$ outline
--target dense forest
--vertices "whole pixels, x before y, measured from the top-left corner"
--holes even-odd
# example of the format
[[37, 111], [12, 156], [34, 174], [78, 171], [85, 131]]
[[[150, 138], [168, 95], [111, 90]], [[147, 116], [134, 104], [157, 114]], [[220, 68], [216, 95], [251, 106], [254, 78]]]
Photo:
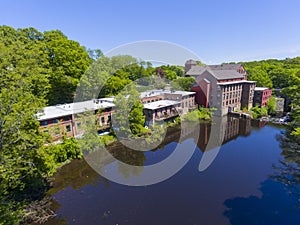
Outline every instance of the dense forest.
[[[134, 81], [141, 86], [153, 83], [155, 88], [163, 87], [164, 84], [159, 82], [159, 78], [167, 78], [172, 88], [190, 89], [190, 85], [194, 82], [193, 78], [185, 78], [183, 66], [168, 65], [153, 67], [151, 63], [138, 60], [130, 56], [116, 56], [109, 58], [104, 56], [100, 50], [93, 50], [87, 49], [79, 43], [69, 39], [59, 30], [41, 32], [33, 28], [17, 29], [7, 26], [0, 26], [0, 166], [0, 224], [18, 224], [23, 221], [42, 220], [37, 214], [47, 215], [47, 210], [36, 203], [42, 200], [48, 184], [47, 178], [52, 175], [57, 167], [68, 160], [82, 157], [76, 138], [64, 139], [62, 144], [45, 146], [49, 137], [39, 131], [39, 124], [36, 115], [44, 106], [73, 102], [74, 98], [86, 99], [116, 95], [127, 85]], [[284, 93], [291, 97], [294, 119], [289, 128], [287, 136], [300, 142], [300, 118], [299, 114], [300, 106], [300, 57], [292, 59], [278, 60], [268, 60], [256, 62], [243, 62], [251, 80], [257, 80], [259, 86], [282, 88]], [[142, 128], [136, 118], [144, 117], [137, 111], [133, 111], [129, 116], [133, 122], [131, 129], [138, 133]], [[91, 94], [83, 89], [90, 86]], [[76, 97], [75, 93], [78, 89], [82, 90]], [[97, 92], [101, 85], [101, 91]], [[120, 102], [125, 101], [121, 97]], [[142, 108], [138, 104], [137, 109]]]
[[240, 62], [243, 64], [249, 75], [249, 79], [257, 81], [257, 86], [262, 86], [271, 88], [276, 89], [282, 89], [281, 92], [291, 98], [291, 104], [293, 120], [289, 127], [287, 134], [290, 138], [300, 143], [300, 56], [295, 58], [287, 58], [283, 60], [272, 59], [259, 61], [247, 62]]

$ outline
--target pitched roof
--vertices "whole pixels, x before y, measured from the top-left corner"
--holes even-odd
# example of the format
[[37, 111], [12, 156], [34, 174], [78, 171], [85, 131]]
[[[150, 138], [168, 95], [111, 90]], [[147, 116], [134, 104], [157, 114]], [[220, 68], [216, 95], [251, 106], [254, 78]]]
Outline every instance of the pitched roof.
[[192, 67], [189, 71], [187, 71], [186, 75], [195, 76], [197, 76], [201, 74], [206, 70], [209, 68], [206, 66], [196, 66]]
[[221, 64], [219, 65], [209, 65], [208, 67], [212, 70], [237, 70], [243, 65], [241, 64]]
[[210, 70], [212, 71], [208, 71], [218, 80], [227, 79], [231, 79], [244, 78], [244, 75], [240, 73], [235, 70]]
[[198, 76], [207, 71], [211, 74], [217, 79], [220, 80], [225, 79], [229, 79], [244, 78], [244, 75], [240, 73], [237, 70], [243, 65], [239, 64], [223, 64], [219, 65], [199, 66], [195, 66], [190, 69], [186, 74], [187, 75], [194, 76]]

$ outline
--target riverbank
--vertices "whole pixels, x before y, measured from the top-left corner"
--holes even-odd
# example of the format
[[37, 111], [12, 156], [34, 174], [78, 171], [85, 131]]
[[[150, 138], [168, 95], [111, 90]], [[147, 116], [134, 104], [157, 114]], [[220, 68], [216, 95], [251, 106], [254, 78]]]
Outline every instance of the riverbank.
[[[75, 220], [77, 224], [147, 224], [185, 224], [189, 221], [196, 223], [200, 220], [222, 225], [228, 224], [227, 217], [224, 217], [224, 211], [229, 212], [236, 210], [228, 204], [232, 201], [242, 208], [251, 208], [254, 199], [258, 208], [265, 199], [264, 207], [268, 210], [273, 210], [274, 204], [268, 204], [270, 197], [280, 212], [281, 218], [290, 216], [288, 209], [293, 209], [289, 199], [297, 201], [297, 196], [290, 195], [287, 200], [285, 193], [293, 190], [290, 185], [284, 185], [282, 179], [282, 187], [271, 175], [279, 173], [274, 167], [282, 160], [280, 143], [275, 137], [281, 133], [283, 129], [279, 127], [266, 126], [262, 129], [255, 128], [251, 135], [245, 135], [243, 131], [248, 130], [244, 125], [251, 126], [242, 119], [234, 119], [235, 123], [224, 122], [222, 127], [226, 130], [219, 129], [220, 132], [231, 131], [239, 136], [230, 139], [223, 144], [217, 159], [209, 169], [201, 173], [197, 171], [200, 159], [204, 153], [202, 144], [195, 139], [189, 137], [179, 144], [184, 145], [183, 149], [190, 148], [190, 141], [197, 143], [198, 147], [192, 157], [178, 174], [164, 182], [144, 187], [134, 187], [119, 185], [100, 176], [83, 160], [75, 160], [60, 171], [55, 176], [55, 187], [50, 190], [54, 212], [58, 215], [45, 224], [50, 225], [72, 224]], [[116, 144], [111, 148], [106, 149], [113, 151], [115, 158], [132, 165], [153, 165], [166, 159], [175, 149], [182, 131], [179, 126], [173, 126], [167, 134], [167, 139], [159, 149], [142, 153], [128, 150], [121, 144]], [[144, 170], [135, 168], [130, 171], [114, 160], [102, 166], [103, 170], [115, 168], [115, 174], [129, 180], [143, 175]], [[208, 127], [201, 124], [202, 128], [200, 134], [199, 140], [205, 140], [208, 133], [202, 131], [209, 131]], [[261, 219], [254, 210], [249, 218]], [[228, 181], [226, 187], [221, 193], [218, 187], [224, 185], [224, 180]], [[163, 212], [166, 217], [152, 217], [153, 213], [158, 215]], [[261, 192], [258, 188], [261, 184], [268, 186]], [[182, 196], [183, 192], [185, 197], [176, 200], [173, 196]], [[229, 214], [239, 218], [240, 210], [235, 214]], [[224, 202], [228, 207], [224, 209]], [[149, 214], [149, 207], [153, 210]]]
[[277, 116], [271, 117], [273, 116], [263, 117], [258, 120], [265, 122], [281, 125], [285, 125], [285, 126], [289, 125], [289, 124], [291, 121], [290, 115], [288, 114], [282, 117], [275, 117]]

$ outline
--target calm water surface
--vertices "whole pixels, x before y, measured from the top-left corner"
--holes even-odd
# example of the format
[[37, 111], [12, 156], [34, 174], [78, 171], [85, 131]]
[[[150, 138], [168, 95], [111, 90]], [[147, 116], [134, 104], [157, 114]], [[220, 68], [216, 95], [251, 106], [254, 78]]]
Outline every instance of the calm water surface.
[[[205, 171], [199, 172], [198, 167], [204, 151], [215, 151], [207, 146], [207, 138], [212, 130], [209, 124], [201, 124], [199, 140], [195, 141], [193, 137], [187, 136], [180, 144], [189, 148], [191, 142], [197, 142], [197, 147], [188, 163], [175, 175], [163, 182], [154, 185], [138, 187], [126, 186], [114, 183], [98, 175], [84, 160], [76, 161], [62, 168], [56, 176], [53, 188], [49, 191], [53, 199], [53, 209], [57, 212], [57, 217], [46, 224], [51, 225], [55, 224], [110, 225], [122, 224], [137, 225], [187, 225], [191, 224], [216, 225], [300, 225], [300, 189], [297, 182], [293, 182], [299, 171], [295, 163], [288, 164], [283, 156], [278, 138], [285, 129], [234, 118], [227, 118], [221, 123], [218, 136], [222, 138], [222, 144], [218, 154], [212, 163]], [[111, 147], [117, 159], [131, 164], [140, 165], [150, 165], [158, 162], [168, 157], [177, 145], [181, 130], [172, 127], [168, 132], [166, 141], [154, 151], [142, 152], [130, 151], [118, 144]], [[118, 174], [126, 179], [142, 174], [143, 170], [125, 170], [119, 165]]]

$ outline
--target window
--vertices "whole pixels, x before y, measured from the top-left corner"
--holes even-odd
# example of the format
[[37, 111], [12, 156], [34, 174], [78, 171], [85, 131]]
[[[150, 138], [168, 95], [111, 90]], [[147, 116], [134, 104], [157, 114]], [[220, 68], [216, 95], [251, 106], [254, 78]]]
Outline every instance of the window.
[[48, 125], [48, 121], [42, 121], [40, 122], [41, 126], [47, 126]]
[[66, 125], [66, 131], [69, 132], [71, 131], [71, 129], [70, 125]]
[[54, 119], [53, 122], [54, 123], [56, 124], [60, 121], [58, 119]]
[[104, 124], [105, 122], [105, 121], [104, 117], [101, 117], [101, 123]]

